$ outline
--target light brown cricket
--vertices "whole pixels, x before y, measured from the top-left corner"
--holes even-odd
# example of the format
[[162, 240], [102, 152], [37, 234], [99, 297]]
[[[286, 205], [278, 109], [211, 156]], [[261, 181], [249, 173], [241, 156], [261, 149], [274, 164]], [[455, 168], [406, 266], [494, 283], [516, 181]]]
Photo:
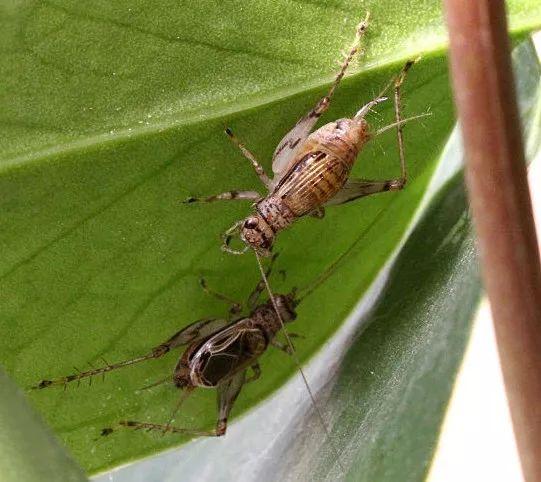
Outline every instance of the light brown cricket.
[[[258, 176], [268, 190], [266, 197], [255, 191], [231, 191], [204, 198], [189, 197], [185, 202], [211, 202], [219, 200], [253, 200], [254, 213], [235, 224], [224, 233], [222, 249], [233, 254], [242, 254], [251, 246], [258, 254], [269, 255], [277, 234], [305, 215], [310, 215], [320, 218], [324, 216], [324, 206], [345, 203], [361, 197], [382, 192], [402, 190], [407, 181], [402, 132], [402, 126], [408, 119], [400, 119], [400, 88], [407, 72], [414, 62], [408, 61], [399, 73], [376, 98], [365, 105], [351, 118], [343, 118], [329, 123], [310, 133], [319, 118], [329, 107], [331, 99], [347, 68], [359, 48], [360, 41], [368, 25], [368, 16], [357, 28], [355, 40], [327, 94], [287, 133], [274, 152], [272, 163], [274, 178], [270, 179], [254, 156], [233, 134], [229, 128], [226, 133], [251, 162]], [[400, 177], [386, 180], [348, 179], [360, 151], [369, 140], [392, 127], [396, 127], [401, 170]], [[394, 87], [395, 123], [375, 131], [370, 128], [365, 116], [375, 105], [387, 99], [383, 95], [390, 87]], [[230, 247], [231, 238], [238, 233], [246, 245], [244, 249], [237, 250]]]

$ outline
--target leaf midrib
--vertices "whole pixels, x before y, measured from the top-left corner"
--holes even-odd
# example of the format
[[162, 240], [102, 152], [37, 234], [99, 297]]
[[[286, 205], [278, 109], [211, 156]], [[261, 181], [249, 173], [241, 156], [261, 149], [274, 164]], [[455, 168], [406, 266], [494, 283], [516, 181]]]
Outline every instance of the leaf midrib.
[[[250, 96], [245, 100], [233, 100], [225, 104], [216, 106], [212, 109], [200, 108], [190, 111], [186, 115], [176, 119], [170, 118], [161, 122], [156, 122], [151, 125], [143, 125], [137, 124], [119, 129], [115, 129], [113, 134], [104, 132], [92, 135], [82, 136], [78, 139], [64, 143], [42, 148], [34, 152], [29, 151], [13, 157], [0, 160], [0, 175], [4, 174], [23, 167], [31, 163], [45, 162], [50, 158], [79, 152], [97, 145], [104, 146], [123, 142], [130, 139], [152, 135], [161, 132], [169, 132], [183, 127], [192, 126], [236, 115], [242, 112], [259, 109], [272, 104], [301, 94], [319, 90], [331, 83], [334, 78], [335, 72], [328, 75], [292, 86], [281, 87], [264, 93], [257, 93]], [[344, 78], [346, 82], [365, 74], [377, 71], [405, 61], [405, 60], [419, 55], [420, 49], [405, 55], [389, 56], [380, 61], [367, 63], [357, 67], [351, 68], [351, 73]], [[446, 52], [446, 44], [442, 43], [424, 54], [426, 58], [441, 56]]]

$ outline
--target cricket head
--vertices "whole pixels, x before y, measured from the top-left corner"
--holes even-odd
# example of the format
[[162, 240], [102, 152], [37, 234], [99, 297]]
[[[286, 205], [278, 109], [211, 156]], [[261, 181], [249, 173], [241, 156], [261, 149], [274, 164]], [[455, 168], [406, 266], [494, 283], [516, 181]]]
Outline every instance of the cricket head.
[[243, 242], [263, 256], [270, 256], [271, 252], [272, 244], [274, 240], [274, 232], [265, 220], [259, 213], [255, 213], [244, 220], [241, 225], [240, 230], [240, 236]]

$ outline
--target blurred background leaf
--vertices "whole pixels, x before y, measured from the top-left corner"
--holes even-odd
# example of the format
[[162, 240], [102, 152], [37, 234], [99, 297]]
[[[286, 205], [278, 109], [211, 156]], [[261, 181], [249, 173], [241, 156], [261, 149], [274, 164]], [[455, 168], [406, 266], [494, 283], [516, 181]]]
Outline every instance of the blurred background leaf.
[[87, 480], [82, 470], [67, 454], [28, 404], [22, 392], [7, 376], [0, 367], [0, 448], [0, 469], [1, 477], [4, 482], [20, 481], [31, 482], [55, 482], [59, 481], [74, 482], [79, 482]]

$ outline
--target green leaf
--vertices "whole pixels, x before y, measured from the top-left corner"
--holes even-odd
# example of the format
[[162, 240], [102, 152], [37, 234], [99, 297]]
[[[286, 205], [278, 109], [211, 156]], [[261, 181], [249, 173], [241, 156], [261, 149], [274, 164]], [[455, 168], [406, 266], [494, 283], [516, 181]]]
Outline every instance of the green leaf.
[[[457, 171], [464, 155], [456, 128], [448, 142], [429, 190], [431, 194], [444, 184], [435, 197], [426, 196], [430, 203], [397, 253], [381, 271], [368, 291], [340, 329], [305, 368], [313, 390], [317, 390], [319, 406], [332, 437], [326, 436], [300, 378], [296, 377], [234, 426], [226, 444], [210, 439], [195, 441], [184, 447], [114, 471], [114, 481], [123, 482], [142, 476], [145, 480], [181, 479], [186, 482], [204, 480], [321, 480], [332, 481], [340, 478], [335, 461], [337, 451], [349, 480], [362, 481], [424, 481], [429, 468], [456, 373], [463, 354], [481, 290], [469, 211], [461, 173]], [[541, 64], [531, 42], [524, 42], [513, 52], [519, 101], [529, 159], [537, 158], [541, 152], [539, 116], [541, 112]], [[354, 251], [347, 260], [356, 267], [359, 261]], [[110, 474], [105, 474], [95, 482], [105, 482]]]
[[[328, 211], [325, 221], [306, 219], [282, 235], [276, 247], [281, 253], [278, 269], [288, 269], [286, 282], [274, 277], [272, 284], [280, 292], [309, 281], [363, 231], [364, 241], [355, 258], [338, 272], [339, 285], [329, 282], [301, 306], [295, 329], [308, 337], [296, 344], [304, 361], [331, 336], [392, 253], [417, 208], [453, 124], [439, 3], [419, 0], [407, 2], [252, 2], [249, 8], [245, 4], [198, 2], [64, 2], [1, 2], [0, 118], [2, 140], [0, 170], [1, 247], [0, 290], [1, 363], [21, 386], [28, 387], [41, 379], [70, 373], [78, 367], [140, 355], [198, 317], [223, 316], [227, 308], [202, 293], [196, 280], [203, 274], [212, 287], [242, 301], [259, 278], [253, 256], [233, 257], [220, 253], [218, 235], [248, 212], [247, 205], [182, 206], [179, 201], [190, 194], [210, 194], [230, 189], [252, 189], [258, 186], [253, 171], [220, 131], [227, 122], [267, 166], [275, 145], [300, 115], [316, 102], [334, 73], [339, 51], [349, 44], [354, 27], [369, 6], [372, 18], [366, 53], [355, 74], [345, 80], [325, 121], [352, 113], [384, 85], [406, 58], [424, 53], [424, 57], [412, 70], [404, 90], [405, 115], [413, 115], [430, 108], [433, 116], [406, 128], [406, 145], [411, 182], [403, 193], [382, 195]], [[183, 439], [122, 431], [100, 438], [100, 430], [126, 418], [165, 422], [179, 394], [169, 385], [138, 393], [137, 389], [172, 372], [174, 356], [112, 374], [95, 386], [31, 392], [32, 401], [86, 470], [93, 472], [179, 444]], [[263, 378], [243, 390], [233, 413], [239, 415], [281, 385], [296, 369], [283, 353], [269, 352], [262, 360]], [[398, 171], [395, 140], [390, 134], [375, 141], [361, 156], [354, 174], [366, 177], [393, 177]], [[215, 393], [203, 390], [186, 403], [177, 421], [180, 426], [212, 427], [215, 415]], [[523, 32], [541, 24], [541, 7], [532, 0], [509, 1], [513, 32]], [[383, 126], [392, 119], [391, 105], [385, 105], [373, 122]]]
[[83, 481], [87, 480], [82, 471], [68, 456], [49, 432], [35, 413], [29, 406], [22, 393], [5, 374], [0, 367], [0, 448], [0, 472], [4, 482], [21, 481], [30, 482]]

